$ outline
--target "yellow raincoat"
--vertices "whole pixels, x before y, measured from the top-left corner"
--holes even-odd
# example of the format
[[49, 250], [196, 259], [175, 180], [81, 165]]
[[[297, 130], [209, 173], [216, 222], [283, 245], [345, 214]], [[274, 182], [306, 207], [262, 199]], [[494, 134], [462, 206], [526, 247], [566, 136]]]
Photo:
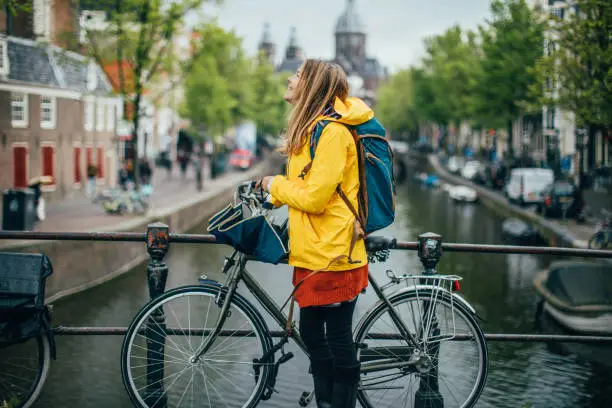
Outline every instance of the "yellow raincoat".
[[[361, 124], [374, 116], [373, 112], [362, 100], [355, 98], [347, 98], [346, 102], [336, 99], [333, 109], [342, 117], [338, 119], [320, 116], [315, 122], [322, 120], [332, 121], [324, 129], [319, 139], [312, 167], [303, 180], [298, 177], [304, 168], [311, 160], [309, 148], [310, 132], [305, 145], [299, 152], [289, 157], [287, 168], [287, 176], [276, 176], [271, 185], [271, 193], [275, 206], [286, 204], [289, 208], [289, 244], [290, 250], [289, 265], [314, 270], [325, 268], [331, 260], [341, 255], [348, 256], [353, 232], [355, 217], [336, 191], [338, 184], [356, 209], [358, 206], [359, 175], [356, 146], [352, 134], [342, 123], [353, 125]], [[364, 242], [360, 239], [356, 244], [352, 254], [353, 261], [361, 261], [357, 264], [350, 264], [346, 258], [335, 263], [327, 270], [340, 271], [353, 269], [367, 264], [367, 258]]]

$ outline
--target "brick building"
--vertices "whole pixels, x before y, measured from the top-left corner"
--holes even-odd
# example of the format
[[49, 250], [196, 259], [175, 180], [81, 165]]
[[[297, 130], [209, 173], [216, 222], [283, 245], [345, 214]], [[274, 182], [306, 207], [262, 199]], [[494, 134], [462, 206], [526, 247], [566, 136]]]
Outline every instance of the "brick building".
[[86, 169], [89, 162], [97, 165], [98, 185], [114, 185], [116, 172], [115, 129], [121, 103], [120, 99], [111, 94], [112, 88], [102, 69], [83, 55], [61, 48], [70, 42], [70, 35], [78, 35], [78, 11], [71, 0], [34, 0], [32, 12], [14, 15], [0, 12], [0, 29], [4, 34], [0, 35], [0, 189], [25, 187], [30, 178], [43, 175], [52, 176], [55, 185], [45, 187], [47, 199], [52, 201], [79, 193], [86, 181]]

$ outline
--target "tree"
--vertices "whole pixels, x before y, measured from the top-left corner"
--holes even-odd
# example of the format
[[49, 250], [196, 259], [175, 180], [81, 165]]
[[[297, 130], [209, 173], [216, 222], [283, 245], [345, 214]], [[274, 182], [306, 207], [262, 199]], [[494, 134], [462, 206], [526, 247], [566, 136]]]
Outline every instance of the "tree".
[[[200, 8], [208, 0], [176, 0], [169, 2], [161, 0], [97, 0], [92, 3], [94, 9], [106, 11], [109, 17], [107, 29], [100, 31], [87, 30], [87, 51], [102, 67], [112, 55], [109, 50], [114, 50], [114, 60], [118, 65], [119, 86], [122, 97], [132, 109], [133, 137], [133, 145], [137, 150], [140, 119], [140, 112], [144, 91], [154, 82], [161, 71], [166, 71], [170, 77], [182, 76], [193, 68], [194, 57], [184, 61], [172, 60], [172, 45], [179, 28], [186, 16]], [[139, 186], [139, 165], [134, 165], [134, 179], [137, 189]], [[127, 81], [133, 82], [133, 90], [127, 87]], [[171, 87], [178, 85], [180, 80], [171, 82]], [[197, 57], [197, 47], [194, 52]], [[129, 110], [124, 109], [124, 114]]]
[[400, 71], [391, 77], [389, 81], [378, 90], [377, 113], [379, 118], [391, 132], [402, 134], [407, 132], [413, 134], [418, 132], [419, 121], [415, 104], [413, 81], [413, 69], [409, 69]]
[[232, 32], [228, 32], [213, 23], [207, 23], [198, 29], [200, 53], [194, 63], [194, 69], [186, 76], [186, 97], [184, 111], [196, 128], [204, 129], [208, 133], [214, 135], [220, 135], [231, 126], [244, 119], [253, 117], [255, 100], [252, 84], [251, 73], [252, 62], [245, 57], [241, 45], [241, 40]]
[[27, 1], [19, 0], [0, 0], [0, 9], [6, 10], [14, 15], [20, 12], [27, 12], [31, 11], [32, 5], [32, 0], [25, 0]]
[[[549, 106], [557, 106], [575, 114], [576, 125], [580, 127], [584, 126], [589, 128], [588, 160], [591, 167], [595, 164], [595, 148], [594, 135], [598, 130], [606, 134], [612, 130], [612, 50], [611, 46], [612, 4], [609, 0], [576, 0], [569, 16], [565, 19], [551, 18], [548, 38], [546, 42], [548, 54], [539, 63], [535, 72], [539, 81], [531, 87], [533, 96], [540, 97], [540, 102]], [[542, 94], [541, 89], [547, 90]]]
[[254, 69], [252, 75], [252, 82], [255, 99], [253, 118], [256, 122], [259, 133], [266, 135], [278, 136], [284, 127], [289, 105], [283, 99], [288, 76], [287, 74], [275, 74], [273, 65], [266, 60], [262, 55], [259, 55]]
[[508, 128], [508, 150], [511, 158], [514, 154], [512, 144], [512, 123], [522, 115], [538, 109], [537, 96], [531, 93], [530, 89], [537, 79], [533, 69], [542, 55], [544, 24], [537, 19], [524, 0], [494, 0], [491, 5], [492, 18], [485, 27], [480, 28], [483, 58], [481, 62], [482, 67], [474, 89], [474, 115], [484, 126], [497, 127], [506, 124]]

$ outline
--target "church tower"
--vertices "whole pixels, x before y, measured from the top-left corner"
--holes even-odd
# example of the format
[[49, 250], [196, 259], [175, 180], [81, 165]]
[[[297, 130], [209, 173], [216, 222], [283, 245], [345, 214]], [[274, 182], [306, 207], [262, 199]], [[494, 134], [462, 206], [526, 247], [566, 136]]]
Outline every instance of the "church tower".
[[365, 26], [361, 18], [356, 9], [355, 0], [347, 0], [346, 8], [342, 15], [338, 18], [335, 31], [336, 49], [336, 60], [347, 70], [349, 74], [355, 71], [361, 71], [364, 67], [366, 60], [366, 35]]
[[264, 27], [264, 31], [259, 46], [259, 52], [264, 54], [263, 55], [271, 64], [275, 63], [276, 50], [275, 44], [271, 41], [270, 28], [268, 23], [265, 23]]

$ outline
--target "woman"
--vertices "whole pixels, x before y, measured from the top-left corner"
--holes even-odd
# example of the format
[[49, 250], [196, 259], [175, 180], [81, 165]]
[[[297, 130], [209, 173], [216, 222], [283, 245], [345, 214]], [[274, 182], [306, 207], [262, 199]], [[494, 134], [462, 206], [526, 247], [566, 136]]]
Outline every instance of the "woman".
[[[290, 265], [294, 266], [293, 284], [297, 286], [295, 298], [300, 307], [300, 332], [309, 350], [317, 407], [355, 408], [360, 369], [352, 336], [352, 319], [357, 296], [367, 287], [368, 277], [367, 257], [363, 240], [359, 238], [350, 255], [351, 243], [355, 229], [355, 216], [336, 191], [339, 185], [354, 208], [358, 208], [359, 175], [356, 146], [352, 135], [346, 125], [356, 125], [371, 119], [374, 114], [361, 100], [348, 97], [348, 84], [346, 75], [339, 65], [316, 60], [307, 60], [289, 81], [285, 99], [294, 106], [288, 125], [285, 143], [282, 152], [288, 156], [287, 175], [263, 177], [261, 187], [270, 193], [274, 204], [278, 206], [285, 204], [289, 207]], [[324, 128], [318, 141], [314, 161], [310, 156], [310, 142], [316, 124], [322, 120], [331, 121]], [[310, 169], [301, 174], [312, 161]], [[351, 254], [353, 263], [347, 261]]]

